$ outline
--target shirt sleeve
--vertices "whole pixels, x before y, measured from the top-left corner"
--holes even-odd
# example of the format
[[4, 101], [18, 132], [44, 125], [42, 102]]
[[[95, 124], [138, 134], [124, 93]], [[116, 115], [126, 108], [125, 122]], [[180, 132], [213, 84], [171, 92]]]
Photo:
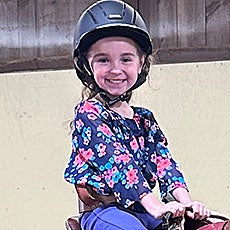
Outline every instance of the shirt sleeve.
[[72, 136], [72, 141], [73, 151], [67, 168], [65, 171], [65, 179], [71, 183], [87, 183], [96, 189], [98, 193], [105, 194], [106, 192], [114, 194], [118, 202], [125, 207], [129, 206], [136, 201], [137, 201], [145, 194], [152, 191], [142, 173], [141, 169], [133, 158], [132, 154], [125, 145], [123, 141], [124, 135], [119, 135], [116, 130], [111, 121], [111, 117], [104, 111], [102, 106], [85, 101], [76, 111], [76, 116], [74, 122], [74, 128]]
[[149, 131], [148, 140], [150, 143], [150, 149], [153, 150], [150, 158], [150, 162], [154, 163], [156, 166], [156, 180], [158, 180], [160, 191], [162, 201], [167, 201], [167, 197], [171, 197], [171, 192], [175, 189], [181, 187], [188, 189], [183, 175], [178, 163], [174, 160], [171, 153], [168, 148], [168, 144], [167, 140], [154, 117], [151, 112], [149, 119], [150, 119], [150, 127]]

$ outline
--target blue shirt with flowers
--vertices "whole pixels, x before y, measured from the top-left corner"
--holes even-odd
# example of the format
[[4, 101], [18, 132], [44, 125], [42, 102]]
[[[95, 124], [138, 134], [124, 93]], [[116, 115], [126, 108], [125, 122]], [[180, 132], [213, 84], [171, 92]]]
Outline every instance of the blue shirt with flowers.
[[124, 207], [128, 207], [147, 193], [150, 193], [158, 181], [162, 200], [164, 200], [169, 192], [179, 187], [187, 188], [184, 178], [177, 163], [173, 159], [170, 152], [167, 147], [167, 141], [152, 113], [148, 109], [137, 107], [132, 107], [134, 111], [134, 115], [133, 119], [125, 118], [115, 112], [104, 107], [102, 103], [93, 99], [81, 102], [75, 109], [75, 118], [73, 123], [72, 142], [72, 153], [67, 167], [64, 176], [67, 181], [74, 184], [89, 185], [99, 194], [104, 195], [113, 194], [118, 202]]

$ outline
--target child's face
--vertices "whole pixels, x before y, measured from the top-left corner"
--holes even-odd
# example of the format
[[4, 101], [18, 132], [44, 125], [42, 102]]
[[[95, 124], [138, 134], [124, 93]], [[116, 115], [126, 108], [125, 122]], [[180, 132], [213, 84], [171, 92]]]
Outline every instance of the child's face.
[[94, 75], [96, 83], [103, 89], [111, 95], [116, 96], [121, 95], [134, 85], [137, 79], [138, 75], [141, 71], [144, 60], [144, 56], [139, 53], [136, 44], [131, 39], [123, 37], [108, 37], [99, 40], [91, 46], [87, 54], [87, 58]]

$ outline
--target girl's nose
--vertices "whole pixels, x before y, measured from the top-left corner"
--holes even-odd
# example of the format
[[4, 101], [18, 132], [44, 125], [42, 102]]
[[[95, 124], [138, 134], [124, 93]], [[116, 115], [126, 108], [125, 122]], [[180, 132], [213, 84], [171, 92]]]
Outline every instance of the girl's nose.
[[114, 74], [119, 74], [121, 72], [121, 68], [120, 63], [114, 62], [111, 64], [111, 68], [110, 72]]

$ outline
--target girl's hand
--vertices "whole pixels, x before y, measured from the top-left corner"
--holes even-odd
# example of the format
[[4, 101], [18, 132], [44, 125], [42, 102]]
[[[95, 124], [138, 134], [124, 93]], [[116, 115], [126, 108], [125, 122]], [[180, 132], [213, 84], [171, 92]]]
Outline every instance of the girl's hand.
[[210, 216], [210, 214], [211, 214], [209, 209], [207, 209], [203, 203], [196, 201], [192, 201], [194, 202], [189, 202], [191, 203], [186, 204], [186, 207], [191, 207], [193, 211], [194, 212], [188, 211], [187, 210], [186, 215], [191, 218], [193, 219], [200, 220], [201, 220]]
[[151, 214], [156, 218], [159, 219], [163, 217], [167, 212], [171, 212], [173, 214], [172, 218], [183, 216], [185, 213], [186, 206], [178, 202], [174, 201], [172, 201], [157, 207], [157, 208], [153, 210]]

